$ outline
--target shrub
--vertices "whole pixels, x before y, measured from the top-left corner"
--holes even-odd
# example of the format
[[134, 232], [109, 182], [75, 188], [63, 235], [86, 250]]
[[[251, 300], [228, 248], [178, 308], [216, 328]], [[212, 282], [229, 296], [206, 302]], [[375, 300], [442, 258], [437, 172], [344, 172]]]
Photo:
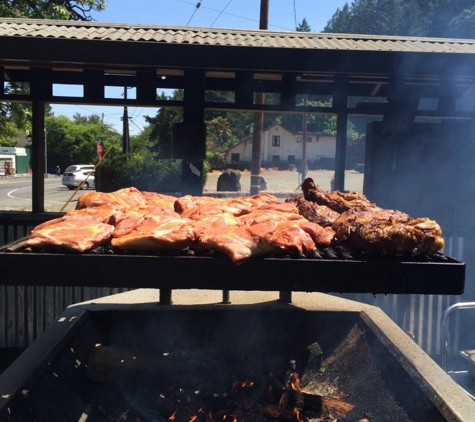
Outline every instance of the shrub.
[[156, 160], [152, 157], [135, 156], [127, 160], [125, 155], [121, 154], [117, 154], [111, 157], [107, 157], [97, 170], [96, 183], [97, 191], [110, 192], [127, 187], [135, 187], [140, 190], [153, 192], [172, 193], [181, 191], [181, 161], [170, 160]]

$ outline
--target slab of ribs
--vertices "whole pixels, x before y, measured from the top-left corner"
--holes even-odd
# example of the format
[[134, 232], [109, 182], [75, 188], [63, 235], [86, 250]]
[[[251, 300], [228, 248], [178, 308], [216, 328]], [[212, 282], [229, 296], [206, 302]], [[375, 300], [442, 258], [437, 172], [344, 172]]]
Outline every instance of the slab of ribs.
[[141, 251], [154, 253], [191, 250], [199, 254], [214, 252], [225, 254], [237, 265], [252, 257], [265, 256], [311, 256], [319, 249], [338, 245], [370, 255], [393, 256], [427, 254], [439, 251], [444, 245], [441, 228], [436, 222], [427, 218], [412, 218], [401, 211], [383, 209], [370, 202], [365, 196], [354, 192], [325, 192], [308, 177], [302, 185], [302, 195], [296, 195], [283, 201], [272, 195], [265, 193], [240, 198], [221, 198], [187, 195], [180, 197], [141, 191], [133, 187], [121, 189], [114, 192], [91, 192], [80, 195], [75, 209], [66, 212], [62, 217], [45, 222], [35, 227], [24, 245], [45, 250], [65, 250], [82, 253], [98, 245], [107, 245], [113, 249], [123, 251]]

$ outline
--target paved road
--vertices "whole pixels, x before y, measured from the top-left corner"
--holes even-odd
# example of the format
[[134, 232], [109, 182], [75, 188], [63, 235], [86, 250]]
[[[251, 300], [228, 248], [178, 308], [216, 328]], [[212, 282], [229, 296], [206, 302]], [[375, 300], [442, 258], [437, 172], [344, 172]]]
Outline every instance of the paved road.
[[[27, 175], [19, 175], [14, 177], [0, 178], [0, 210], [32, 211], [32, 183], [31, 176]], [[63, 211], [76, 208], [77, 198], [85, 191], [81, 191], [72, 198], [73, 192], [61, 184], [61, 178], [50, 174], [45, 180], [45, 211], [52, 212], [58, 212], [67, 204]]]

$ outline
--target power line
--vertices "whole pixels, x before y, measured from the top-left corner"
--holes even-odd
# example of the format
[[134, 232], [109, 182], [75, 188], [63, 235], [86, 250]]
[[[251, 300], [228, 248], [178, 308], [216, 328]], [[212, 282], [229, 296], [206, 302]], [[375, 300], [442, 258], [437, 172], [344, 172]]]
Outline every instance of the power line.
[[198, 1], [192, 14], [186, 25], [187, 26], [188, 26], [193, 17], [198, 9], [199, 9], [201, 5], [201, 1]]
[[297, 24], [296, 9], [296, 0], [293, 0], [294, 14], [294, 19], [295, 27], [295, 31], [297, 28]]
[[212, 27], [214, 24], [224, 12], [228, 6], [229, 6], [232, 1], [233, 0], [229, 0], [229, 1], [223, 9], [211, 24], [210, 26]]
[[[259, 23], [259, 19], [254, 19], [226, 12], [222, 12], [224, 15], [244, 20], [255, 23]], [[271, 24], [269, 24], [269, 27], [273, 27], [274, 28], [283, 30], [294, 31], [295, 29], [280, 26]], [[214, 12], [221, 13], [221, 11], [210, 7], [202, 6], [203, 9], [209, 10]], [[191, 5], [195, 5], [191, 2], [186, 0], [174, 0], [177, 1]]]

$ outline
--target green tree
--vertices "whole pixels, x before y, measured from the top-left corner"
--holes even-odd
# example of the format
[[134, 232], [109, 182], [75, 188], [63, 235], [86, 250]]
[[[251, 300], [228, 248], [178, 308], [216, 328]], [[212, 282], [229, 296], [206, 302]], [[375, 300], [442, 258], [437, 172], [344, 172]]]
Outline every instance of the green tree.
[[228, 120], [223, 117], [219, 116], [207, 122], [206, 127], [207, 125], [206, 133], [207, 131], [207, 150], [218, 151], [222, 150], [225, 145], [227, 140], [231, 134]]
[[351, 15], [350, 8], [346, 2], [342, 9], [338, 8], [324, 28], [324, 32], [339, 33], [343, 33], [347, 32], [350, 27], [351, 23]]
[[[156, 153], [158, 158], [172, 158], [173, 132], [173, 127], [175, 123], [180, 123], [183, 119], [183, 113], [181, 108], [161, 107], [155, 117], [145, 116], [145, 121], [153, 127], [150, 133], [151, 150]], [[183, 90], [175, 90], [172, 95], [168, 95], [163, 92], [158, 96], [158, 100], [183, 101]]]
[[296, 31], [303, 32], [311, 32], [311, 28], [307, 21], [305, 17], [304, 17], [302, 21], [302, 22], [299, 23], [296, 28]]
[[452, 19], [449, 25], [448, 36], [458, 38], [475, 39], [475, 6], [469, 9], [466, 9], [460, 14]]
[[349, 7], [347, 2], [342, 9], [338, 8], [325, 27], [323, 32], [360, 34], [441, 37], [473, 38], [473, 20], [472, 13], [475, 7], [475, 0], [354, 0]]
[[45, 121], [48, 157], [48, 161], [53, 167], [58, 165], [63, 169], [72, 164], [85, 164], [97, 162], [97, 146], [98, 138], [105, 138], [105, 149], [112, 145], [116, 149], [121, 149], [121, 136], [111, 126], [103, 124], [97, 115], [86, 117], [76, 114], [72, 120], [65, 116], [48, 116]]
[[95, 11], [99, 12], [105, 10], [106, 6], [107, 0], [0, 0], [0, 17], [48, 19], [75, 20], [92, 20], [91, 12]]

